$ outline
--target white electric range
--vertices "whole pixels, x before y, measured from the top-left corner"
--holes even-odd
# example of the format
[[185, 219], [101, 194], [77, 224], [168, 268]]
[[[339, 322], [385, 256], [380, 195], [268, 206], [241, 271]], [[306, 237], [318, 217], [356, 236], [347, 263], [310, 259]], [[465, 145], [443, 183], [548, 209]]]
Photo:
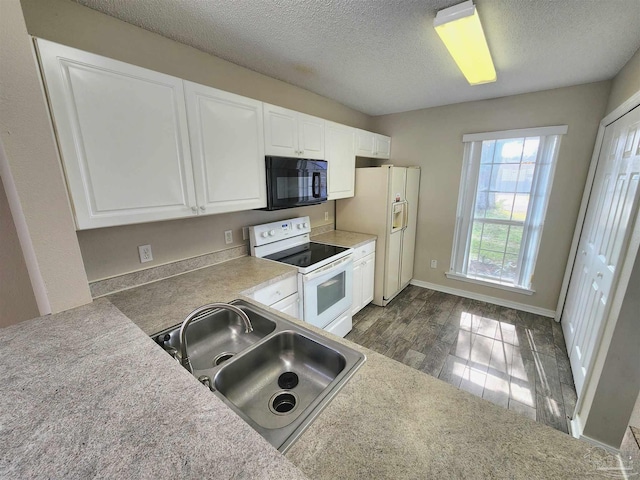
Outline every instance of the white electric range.
[[251, 255], [295, 266], [298, 268], [298, 292], [302, 299], [299, 316], [304, 321], [335, 334], [344, 337], [352, 328], [351, 306], [352, 302], [353, 258], [353, 249], [318, 243], [310, 241], [311, 230], [309, 217], [298, 218], [249, 227]]

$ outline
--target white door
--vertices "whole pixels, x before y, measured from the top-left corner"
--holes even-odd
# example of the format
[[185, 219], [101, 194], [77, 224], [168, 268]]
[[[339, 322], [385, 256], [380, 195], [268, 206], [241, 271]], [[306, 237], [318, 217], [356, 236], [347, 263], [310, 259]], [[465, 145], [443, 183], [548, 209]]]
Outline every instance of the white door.
[[177, 78], [39, 39], [38, 48], [50, 101], [67, 180], [75, 212], [78, 229], [92, 228], [169, 219], [197, 214], [192, 172], [182, 80]]
[[303, 158], [325, 160], [325, 143], [324, 130], [325, 128], [323, 119], [300, 113], [297, 114], [298, 122], [299, 146], [298, 155]]
[[331, 122], [326, 122], [325, 127], [325, 149], [326, 159], [328, 163], [328, 199], [333, 200], [343, 198], [353, 197], [354, 193], [355, 179], [355, 140], [354, 129]]
[[406, 191], [405, 196], [406, 200], [405, 209], [405, 226], [403, 232], [402, 261], [401, 268], [401, 278], [400, 282], [402, 287], [406, 286], [413, 277], [415, 247], [415, 243], [417, 226], [417, 212], [419, 192], [420, 172], [420, 168], [406, 168]]
[[299, 139], [297, 113], [288, 109], [264, 103], [263, 105], [264, 109], [265, 150], [265, 155], [277, 156], [294, 157], [299, 156], [299, 151], [298, 147]]
[[274, 309], [289, 315], [295, 318], [300, 318], [299, 309], [299, 297], [298, 292], [294, 294], [289, 296], [270, 306]]
[[636, 109], [606, 127], [593, 186], [562, 318], [562, 324], [577, 392], [579, 396], [586, 377], [591, 367], [595, 350], [600, 340], [609, 306], [609, 299], [614, 291], [620, 263], [627, 245], [628, 235], [632, 228], [632, 222], [636, 215], [639, 194], [638, 185], [640, 177], [640, 107]]
[[194, 83], [185, 81], [185, 88], [196, 192], [200, 214], [220, 213], [266, 207], [266, 190], [262, 102]]
[[362, 271], [362, 295], [361, 308], [373, 301], [374, 295], [375, 262], [375, 254], [371, 254], [366, 256], [361, 267]]
[[364, 157], [374, 157], [374, 149], [375, 137], [373, 133], [367, 131], [356, 129], [356, 155]]
[[363, 298], [363, 264], [361, 259], [359, 259], [354, 262], [353, 271], [353, 290], [352, 307], [351, 311], [354, 316], [363, 306], [362, 302]]
[[375, 146], [374, 153], [377, 158], [382, 158], [389, 159], [390, 155], [390, 147], [391, 139], [387, 136], [376, 134], [375, 137]]

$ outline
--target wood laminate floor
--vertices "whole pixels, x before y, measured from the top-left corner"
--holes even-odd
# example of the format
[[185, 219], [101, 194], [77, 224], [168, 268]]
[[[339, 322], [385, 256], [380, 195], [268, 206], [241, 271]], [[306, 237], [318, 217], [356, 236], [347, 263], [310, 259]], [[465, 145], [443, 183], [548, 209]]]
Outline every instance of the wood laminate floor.
[[561, 327], [553, 319], [410, 285], [385, 308], [369, 304], [353, 318], [354, 327], [346, 338], [505, 408], [515, 411], [568, 434], [567, 414], [571, 415], [575, 406], [576, 396], [571, 370]]

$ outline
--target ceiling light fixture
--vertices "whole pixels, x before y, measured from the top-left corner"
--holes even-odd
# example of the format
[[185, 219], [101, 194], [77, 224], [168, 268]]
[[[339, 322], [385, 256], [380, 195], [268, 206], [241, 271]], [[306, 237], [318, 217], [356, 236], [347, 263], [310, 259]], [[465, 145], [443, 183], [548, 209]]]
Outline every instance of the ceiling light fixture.
[[471, 85], [475, 85], [494, 82], [498, 79], [478, 14], [472, 0], [469, 0], [459, 4], [439, 11], [434, 20], [434, 27], [461, 71]]

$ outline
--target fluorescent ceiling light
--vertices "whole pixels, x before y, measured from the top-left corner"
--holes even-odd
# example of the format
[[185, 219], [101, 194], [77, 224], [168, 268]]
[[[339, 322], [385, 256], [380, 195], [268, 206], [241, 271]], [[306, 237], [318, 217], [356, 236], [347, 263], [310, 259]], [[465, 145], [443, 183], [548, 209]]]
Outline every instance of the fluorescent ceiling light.
[[497, 78], [496, 73], [479, 17], [473, 2], [470, 0], [438, 12], [434, 21], [434, 28], [444, 43], [451, 55], [469, 83], [473, 85], [495, 82]]

